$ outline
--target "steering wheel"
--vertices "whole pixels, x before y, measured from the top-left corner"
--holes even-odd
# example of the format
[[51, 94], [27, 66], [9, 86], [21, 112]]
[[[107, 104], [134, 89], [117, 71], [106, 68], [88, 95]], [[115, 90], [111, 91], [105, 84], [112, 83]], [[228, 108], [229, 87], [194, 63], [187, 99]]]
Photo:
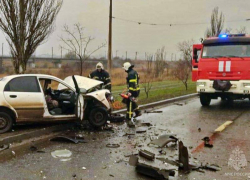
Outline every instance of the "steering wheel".
[[62, 94], [68, 95], [72, 96], [74, 92], [75, 91], [70, 90], [66, 90], [61, 93]]

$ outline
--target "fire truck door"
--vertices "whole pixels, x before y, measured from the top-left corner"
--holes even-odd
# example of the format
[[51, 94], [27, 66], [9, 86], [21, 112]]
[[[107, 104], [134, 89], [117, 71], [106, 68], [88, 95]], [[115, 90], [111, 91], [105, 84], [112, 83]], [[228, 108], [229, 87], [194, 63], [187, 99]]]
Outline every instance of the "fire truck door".
[[194, 44], [193, 46], [193, 50], [192, 65], [192, 81], [197, 81], [198, 79], [198, 65], [201, 54], [202, 44]]

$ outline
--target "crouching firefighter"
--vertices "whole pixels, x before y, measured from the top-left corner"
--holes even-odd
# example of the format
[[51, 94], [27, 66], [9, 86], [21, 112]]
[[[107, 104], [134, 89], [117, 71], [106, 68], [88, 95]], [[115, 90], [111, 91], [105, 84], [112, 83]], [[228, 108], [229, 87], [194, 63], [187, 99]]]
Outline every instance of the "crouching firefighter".
[[103, 88], [106, 89], [110, 90], [111, 93], [111, 81], [110, 76], [108, 72], [104, 70], [104, 67], [102, 63], [100, 61], [98, 64], [97, 62], [96, 69], [96, 70], [90, 73], [88, 77], [92, 79], [98, 80], [103, 82]]
[[134, 65], [132, 65], [128, 62], [127, 62], [123, 64], [123, 68], [128, 74], [127, 78], [128, 93], [127, 106], [127, 113], [126, 117], [127, 123], [129, 127], [134, 126], [132, 121], [131, 120], [132, 116], [133, 118], [133, 112], [135, 112], [135, 117], [137, 117], [141, 115], [141, 110], [140, 112], [139, 107], [137, 104], [137, 98], [138, 98], [140, 93], [139, 82], [139, 76], [137, 72], [133, 69]]

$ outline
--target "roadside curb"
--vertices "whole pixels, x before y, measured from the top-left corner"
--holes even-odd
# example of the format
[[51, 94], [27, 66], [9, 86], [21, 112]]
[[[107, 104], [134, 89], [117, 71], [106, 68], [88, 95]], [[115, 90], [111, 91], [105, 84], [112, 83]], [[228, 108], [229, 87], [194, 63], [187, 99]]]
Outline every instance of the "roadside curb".
[[[178, 101], [183, 100], [184, 100], [198, 96], [198, 93], [193, 93], [191, 94], [190, 94], [182, 96], [177, 97], [164, 100], [151, 103], [139, 106], [141, 110], [142, 109], [145, 109], [154, 107], [164, 105]], [[120, 109], [122, 110], [113, 111], [113, 113], [124, 113], [128, 110], [124, 109]]]
[[0, 141], [0, 145], [7, 144], [11, 144], [17, 142], [21, 142], [21, 141], [37, 137], [48, 134], [61, 131], [66, 130], [74, 126], [74, 123], [67, 123], [69, 124], [64, 124], [56, 125], [49, 127], [47, 127], [28, 132], [22, 132], [19, 134], [12, 135], [10, 134], [9, 136], [1, 138]]

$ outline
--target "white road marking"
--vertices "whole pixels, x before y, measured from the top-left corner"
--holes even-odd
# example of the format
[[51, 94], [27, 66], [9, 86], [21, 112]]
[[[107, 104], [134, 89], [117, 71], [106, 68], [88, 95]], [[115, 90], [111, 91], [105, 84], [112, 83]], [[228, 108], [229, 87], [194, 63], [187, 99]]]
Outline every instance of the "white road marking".
[[215, 132], [219, 132], [223, 131], [226, 127], [233, 123], [233, 121], [226, 121], [225, 123], [220, 126], [216, 129], [215, 128]]

